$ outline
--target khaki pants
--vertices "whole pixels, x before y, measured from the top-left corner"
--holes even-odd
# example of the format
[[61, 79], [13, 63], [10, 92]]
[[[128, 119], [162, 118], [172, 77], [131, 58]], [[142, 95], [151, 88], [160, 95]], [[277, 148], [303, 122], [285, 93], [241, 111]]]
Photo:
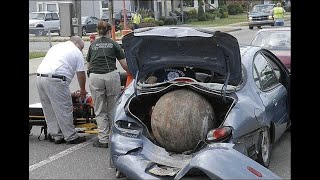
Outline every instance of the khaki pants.
[[118, 71], [114, 71], [104, 74], [100, 74], [90, 73], [89, 84], [90, 89], [91, 93], [94, 103], [94, 110], [98, 127], [99, 132], [98, 136], [100, 143], [108, 143], [111, 121], [113, 120], [116, 103], [116, 98], [120, 92], [121, 85], [120, 82], [120, 76]]
[[64, 81], [60, 79], [55, 78], [41, 77], [37, 76], [37, 86], [39, 95], [43, 110], [46, 122], [48, 128], [48, 132], [54, 139], [58, 140], [63, 138], [67, 141], [73, 140], [79, 137], [75, 129], [73, 122], [73, 107], [71, 95], [69, 88], [69, 81]]

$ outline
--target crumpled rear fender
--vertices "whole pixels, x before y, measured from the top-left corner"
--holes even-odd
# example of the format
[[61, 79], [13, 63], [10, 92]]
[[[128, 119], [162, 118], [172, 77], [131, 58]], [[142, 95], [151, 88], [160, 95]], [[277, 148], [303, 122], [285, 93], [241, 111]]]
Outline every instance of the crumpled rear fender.
[[[282, 179], [271, 171], [250, 158], [239, 152], [233, 148], [234, 144], [228, 143], [214, 143], [216, 144], [211, 144], [207, 147], [203, 149], [193, 157], [188, 165], [181, 169], [174, 179], [180, 179], [190, 170], [194, 168], [202, 171], [208, 176], [212, 179]], [[259, 172], [257, 176], [248, 169], [252, 168]]]

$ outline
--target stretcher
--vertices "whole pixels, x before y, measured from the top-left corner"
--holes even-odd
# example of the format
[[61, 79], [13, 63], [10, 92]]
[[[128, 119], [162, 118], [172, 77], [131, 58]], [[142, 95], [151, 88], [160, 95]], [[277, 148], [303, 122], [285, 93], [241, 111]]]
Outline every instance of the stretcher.
[[[92, 98], [90, 94], [87, 94], [86, 98], [84, 100], [80, 100], [80, 95], [79, 91], [76, 91], [71, 94], [72, 98], [73, 108], [73, 122], [76, 128], [75, 128], [78, 133], [82, 133], [97, 134], [98, 132], [95, 117], [93, 106], [93, 102]], [[30, 104], [29, 107], [29, 135], [31, 132], [31, 130], [33, 126], [41, 126], [41, 130], [40, 134], [38, 138], [39, 140], [43, 131], [45, 137], [43, 138], [46, 140], [50, 138], [50, 134], [49, 136], [47, 132], [47, 127], [42, 107], [41, 103], [36, 103], [34, 104]]]

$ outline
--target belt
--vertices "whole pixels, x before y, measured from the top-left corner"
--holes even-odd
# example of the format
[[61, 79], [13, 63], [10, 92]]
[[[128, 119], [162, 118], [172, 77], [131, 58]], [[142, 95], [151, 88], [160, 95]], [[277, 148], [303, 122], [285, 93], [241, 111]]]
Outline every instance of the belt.
[[66, 77], [62, 75], [58, 75], [48, 74], [41, 74], [37, 73], [37, 76], [46, 77], [54, 78], [63, 79], [61, 80], [66, 81]]

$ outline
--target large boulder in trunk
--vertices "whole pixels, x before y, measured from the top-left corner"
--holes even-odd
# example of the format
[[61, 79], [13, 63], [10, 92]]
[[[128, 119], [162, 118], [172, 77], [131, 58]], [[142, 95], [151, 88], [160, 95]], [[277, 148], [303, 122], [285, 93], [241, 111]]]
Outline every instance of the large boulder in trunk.
[[172, 91], [164, 95], [159, 99], [154, 107], [151, 117], [151, 126], [154, 137], [159, 143], [164, 148], [169, 151], [178, 152], [182, 152], [194, 149], [200, 140], [205, 140], [207, 133], [212, 127], [215, 121], [214, 116], [214, 111], [211, 105], [206, 98], [194, 91], [186, 89], [181, 89], [179, 90]]

